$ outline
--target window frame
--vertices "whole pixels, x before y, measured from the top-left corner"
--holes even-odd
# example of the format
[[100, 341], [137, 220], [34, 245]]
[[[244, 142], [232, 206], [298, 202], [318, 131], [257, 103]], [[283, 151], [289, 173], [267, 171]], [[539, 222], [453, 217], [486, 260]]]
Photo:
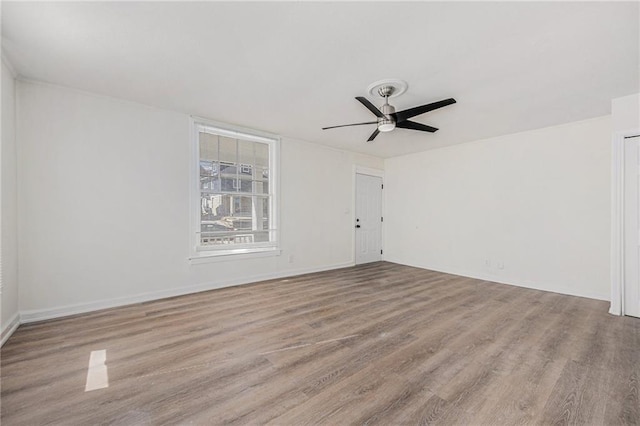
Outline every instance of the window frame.
[[[190, 144], [191, 148], [189, 201], [190, 223], [189, 231], [190, 253], [189, 260], [196, 263], [200, 261], [211, 261], [226, 258], [262, 257], [280, 254], [279, 217], [279, 159], [280, 137], [273, 134], [192, 116], [190, 120]], [[201, 203], [199, 134], [202, 129], [208, 133], [230, 138], [267, 144], [269, 151], [269, 197], [270, 229], [268, 230], [270, 237], [270, 242], [240, 244], [213, 246], [204, 246], [200, 245], [201, 219], [200, 215]], [[243, 196], [242, 192], [237, 194]], [[239, 162], [237, 167], [241, 167]]]

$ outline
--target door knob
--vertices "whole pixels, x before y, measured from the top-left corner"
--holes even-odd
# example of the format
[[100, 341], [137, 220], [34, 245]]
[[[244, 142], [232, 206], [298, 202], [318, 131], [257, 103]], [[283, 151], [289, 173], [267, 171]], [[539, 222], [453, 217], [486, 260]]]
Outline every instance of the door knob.
[[356, 228], [360, 228], [361, 227], [358, 223], [356, 226]]

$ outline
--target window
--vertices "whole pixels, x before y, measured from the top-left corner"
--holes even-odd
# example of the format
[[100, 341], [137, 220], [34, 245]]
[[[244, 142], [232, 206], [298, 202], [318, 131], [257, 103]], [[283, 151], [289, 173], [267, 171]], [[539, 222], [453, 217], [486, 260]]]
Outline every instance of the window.
[[277, 204], [277, 160], [278, 137], [248, 130], [237, 129], [201, 120], [194, 120], [194, 160], [193, 206], [193, 245], [196, 257], [276, 251], [278, 247], [276, 210]]

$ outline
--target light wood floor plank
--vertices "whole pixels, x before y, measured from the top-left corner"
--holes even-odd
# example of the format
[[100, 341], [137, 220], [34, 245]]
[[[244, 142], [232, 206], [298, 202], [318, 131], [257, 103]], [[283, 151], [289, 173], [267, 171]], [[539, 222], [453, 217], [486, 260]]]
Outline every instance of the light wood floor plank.
[[[582, 424], [597, 425], [640, 424], [640, 320], [607, 315], [608, 303], [488, 282], [384, 262], [194, 294], [21, 326], [1, 350], [1, 419], [3, 425], [74, 424], [216, 424], [244, 425], [363, 424], [369, 425], [422, 424], [460, 425], [479, 424]], [[106, 349], [109, 388], [84, 392], [90, 352]]]

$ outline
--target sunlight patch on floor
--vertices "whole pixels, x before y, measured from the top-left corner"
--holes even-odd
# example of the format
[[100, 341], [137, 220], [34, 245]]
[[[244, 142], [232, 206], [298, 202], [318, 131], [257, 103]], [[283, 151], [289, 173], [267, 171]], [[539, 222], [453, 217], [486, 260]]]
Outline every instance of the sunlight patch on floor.
[[106, 362], [106, 349], [101, 350], [91, 351], [85, 387], [85, 392], [109, 387], [108, 372]]

